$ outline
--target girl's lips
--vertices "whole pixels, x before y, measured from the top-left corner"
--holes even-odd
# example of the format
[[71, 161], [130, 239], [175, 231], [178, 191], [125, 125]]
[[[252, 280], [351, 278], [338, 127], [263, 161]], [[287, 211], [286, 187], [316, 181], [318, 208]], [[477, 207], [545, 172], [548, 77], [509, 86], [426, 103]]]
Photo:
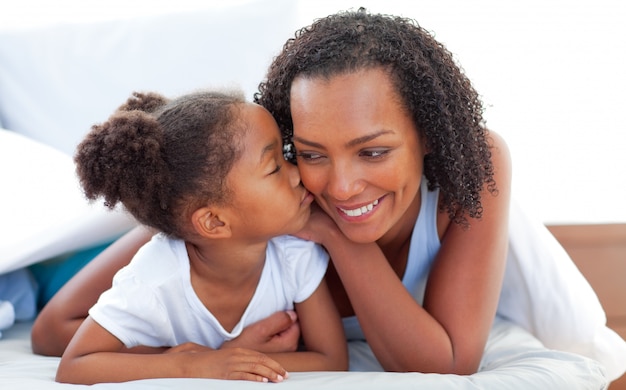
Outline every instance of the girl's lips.
[[301, 206], [306, 206], [310, 205], [313, 201], [314, 200], [314, 196], [307, 190], [305, 190], [305, 193], [301, 201]]

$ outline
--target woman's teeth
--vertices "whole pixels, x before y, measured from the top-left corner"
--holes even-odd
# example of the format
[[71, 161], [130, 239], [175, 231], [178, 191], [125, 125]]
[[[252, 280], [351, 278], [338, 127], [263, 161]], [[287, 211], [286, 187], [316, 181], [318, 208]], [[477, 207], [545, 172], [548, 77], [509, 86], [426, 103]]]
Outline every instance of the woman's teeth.
[[357, 217], [362, 215], [370, 211], [378, 204], [378, 200], [375, 200], [375, 201], [369, 204], [356, 209], [349, 210], [341, 208], [340, 209], [342, 212], [351, 217]]

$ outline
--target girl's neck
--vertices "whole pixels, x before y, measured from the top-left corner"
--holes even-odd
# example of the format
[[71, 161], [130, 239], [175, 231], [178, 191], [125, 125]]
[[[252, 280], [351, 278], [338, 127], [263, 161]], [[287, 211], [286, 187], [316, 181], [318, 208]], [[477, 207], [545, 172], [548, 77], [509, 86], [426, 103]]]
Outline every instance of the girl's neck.
[[239, 322], [256, 291], [264, 268], [267, 243], [254, 245], [242, 245], [238, 246], [229, 239], [225, 243], [217, 242], [201, 245], [186, 242], [187, 251], [190, 263], [190, 276], [192, 288], [199, 299], [220, 323], [225, 330], [230, 332]]
[[193, 275], [202, 280], [213, 283], [237, 285], [244, 282], [250, 278], [258, 280], [258, 276], [264, 265], [267, 245], [267, 242], [254, 244], [245, 243], [239, 245], [231, 240], [224, 240], [208, 243], [198, 243], [186, 242], [186, 246], [189, 258], [191, 271]]

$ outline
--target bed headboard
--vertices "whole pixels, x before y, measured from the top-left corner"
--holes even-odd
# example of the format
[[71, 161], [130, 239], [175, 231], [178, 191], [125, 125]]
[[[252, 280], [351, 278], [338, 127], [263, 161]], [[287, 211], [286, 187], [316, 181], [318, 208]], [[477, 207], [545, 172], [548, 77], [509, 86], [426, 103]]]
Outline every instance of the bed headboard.
[[[606, 312], [608, 326], [617, 332], [622, 338], [626, 339], [626, 223], [622, 224], [593, 224], [571, 225], [547, 225], [549, 229], [564, 247], [596, 292]], [[626, 374], [610, 385], [610, 390], [626, 390]]]

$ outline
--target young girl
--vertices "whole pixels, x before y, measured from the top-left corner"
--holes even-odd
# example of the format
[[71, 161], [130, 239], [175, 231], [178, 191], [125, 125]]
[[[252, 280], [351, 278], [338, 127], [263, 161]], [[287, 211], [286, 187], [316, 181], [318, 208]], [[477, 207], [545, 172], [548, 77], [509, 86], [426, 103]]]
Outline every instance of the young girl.
[[[212, 92], [197, 92], [170, 101], [156, 94], [135, 94], [104, 123], [95, 126], [78, 148], [75, 158], [79, 178], [87, 197], [92, 200], [102, 197], [110, 208], [120, 203], [142, 224], [159, 231], [115, 277], [112, 288], [103, 294], [66, 349], [57, 371], [57, 381], [88, 384], [162, 377], [198, 377], [281, 382], [287, 375], [287, 371], [347, 369], [347, 350], [339, 316], [323, 279], [329, 258], [320, 246], [287, 235], [298, 231], [307, 223], [313, 198], [301, 184], [297, 168], [284, 161], [281, 136], [273, 118], [265, 109], [236, 95]], [[263, 353], [238, 347], [235, 339], [245, 327], [278, 311], [292, 310], [295, 306], [306, 351], [299, 352]], [[162, 352], [163, 347], [173, 347], [165, 353], [137, 354], [123, 349], [139, 346], [154, 347], [153, 352]]]

